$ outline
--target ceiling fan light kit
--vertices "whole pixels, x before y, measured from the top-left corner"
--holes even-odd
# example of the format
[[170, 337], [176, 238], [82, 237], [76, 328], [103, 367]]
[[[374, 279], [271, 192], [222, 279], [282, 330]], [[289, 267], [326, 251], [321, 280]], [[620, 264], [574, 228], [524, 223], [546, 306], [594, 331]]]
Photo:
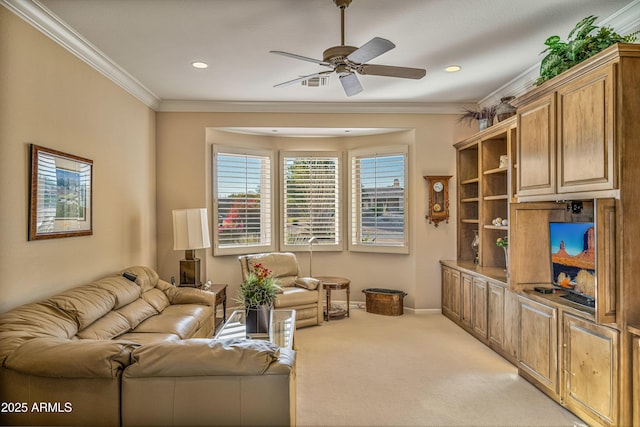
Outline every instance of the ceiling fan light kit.
[[420, 79], [426, 75], [426, 70], [417, 68], [401, 67], [385, 65], [366, 64], [371, 60], [394, 48], [395, 44], [388, 40], [376, 36], [359, 48], [352, 46], [345, 45], [344, 14], [347, 7], [351, 4], [352, 0], [333, 0], [341, 12], [341, 45], [330, 47], [323, 52], [323, 59], [319, 60], [282, 51], [269, 51], [271, 53], [289, 57], [294, 59], [311, 62], [331, 69], [304, 76], [275, 85], [274, 87], [285, 87], [296, 83], [324, 77], [335, 72], [338, 76], [346, 95], [352, 96], [362, 92], [363, 88], [355, 74], [414, 79]]

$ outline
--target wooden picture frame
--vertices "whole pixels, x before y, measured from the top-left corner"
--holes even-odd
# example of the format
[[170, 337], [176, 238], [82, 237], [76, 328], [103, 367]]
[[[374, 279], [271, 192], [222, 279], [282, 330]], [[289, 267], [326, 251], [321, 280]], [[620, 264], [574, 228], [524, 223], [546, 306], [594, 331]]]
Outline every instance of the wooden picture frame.
[[28, 240], [35, 240], [92, 235], [92, 183], [93, 161], [36, 145], [30, 144], [31, 169], [30, 174], [30, 215]]

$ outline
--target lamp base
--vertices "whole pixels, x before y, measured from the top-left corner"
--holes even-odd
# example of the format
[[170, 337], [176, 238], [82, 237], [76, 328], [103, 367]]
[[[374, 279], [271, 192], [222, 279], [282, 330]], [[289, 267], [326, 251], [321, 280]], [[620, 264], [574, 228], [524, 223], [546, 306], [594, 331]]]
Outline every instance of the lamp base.
[[199, 287], [201, 282], [200, 279], [200, 259], [194, 257], [190, 259], [188, 258], [180, 261], [180, 275], [179, 286], [192, 287]]

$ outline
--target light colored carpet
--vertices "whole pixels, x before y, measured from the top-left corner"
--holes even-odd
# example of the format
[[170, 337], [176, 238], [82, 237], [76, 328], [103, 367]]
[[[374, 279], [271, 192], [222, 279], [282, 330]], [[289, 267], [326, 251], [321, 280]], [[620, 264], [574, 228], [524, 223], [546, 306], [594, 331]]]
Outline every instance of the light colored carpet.
[[396, 317], [371, 314], [361, 309], [351, 309], [351, 318], [337, 319], [316, 327], [302, 328], [296, 332], [297, 364], [297, 424], [302, 427], [339, 426], [565, 426], [584, 425], [580, 420], [547, 397], [518, 375], [515, 367], [440, 314], [406, 314]]

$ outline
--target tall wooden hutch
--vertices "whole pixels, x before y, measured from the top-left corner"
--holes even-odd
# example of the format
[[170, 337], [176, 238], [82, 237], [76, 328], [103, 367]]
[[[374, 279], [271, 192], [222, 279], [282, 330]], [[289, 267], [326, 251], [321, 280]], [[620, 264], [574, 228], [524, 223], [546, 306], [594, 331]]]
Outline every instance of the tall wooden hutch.
[[[443, 313], [516, 365], [520, 374], [553, 399], [590, 424], [608, 426], [640, 424], [640, 45], [618, 44], [521, 96], [511, 103], [517, 107], [517, 115], [457, 144], [457, 260], [442, 261]], [[548, 222], [594, 222], [596, 241], [596, 302], [594, 308], [572, 303], [555, 294], [536, 293], [534, 287], [551, 287]], [[509, 235], [508, 264], [495, 239]], [[471, 244], [477, 231], [480, 239], [477, 260]], [[494, 225], [493, 220], [497, 217], [509, 219], [505, 225]], [[500, 155], [508, 155], [508, 164], [499, 165]], [[583, 209], [572, 209], [576, 201]]]

